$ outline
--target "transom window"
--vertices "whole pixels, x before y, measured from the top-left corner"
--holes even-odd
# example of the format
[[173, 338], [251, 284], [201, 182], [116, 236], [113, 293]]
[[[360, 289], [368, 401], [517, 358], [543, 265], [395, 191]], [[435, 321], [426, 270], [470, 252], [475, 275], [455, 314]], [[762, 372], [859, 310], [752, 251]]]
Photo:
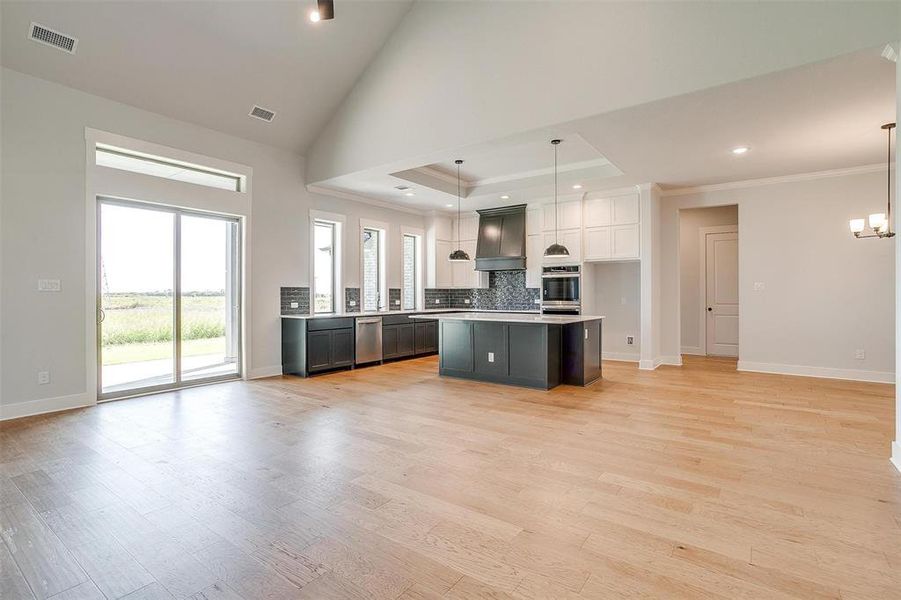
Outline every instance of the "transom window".
[[95, 151], [95, 160], [97, 165], [179, 181], [232, 191], [242, 191], [243, 180], [242, 176], [223, 172], [159, 157], [154, 157], [104, 145], [98, 144]]

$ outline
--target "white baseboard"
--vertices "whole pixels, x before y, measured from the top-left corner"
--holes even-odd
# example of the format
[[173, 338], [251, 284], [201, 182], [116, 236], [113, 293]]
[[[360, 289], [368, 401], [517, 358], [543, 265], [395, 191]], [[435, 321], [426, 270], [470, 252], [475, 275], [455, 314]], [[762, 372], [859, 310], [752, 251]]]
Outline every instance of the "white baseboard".
[[640, 355], [637, 353], [604, 352], [603, 352], [602, 353], [602, 359], [605, 360], [615, 361], [632, 362], [639, 362]]
[[273, 365], [275, 366], [262, 367], [250, 370], [247, 376], [247, 379], [256, 379], [283, 375], [282, 374], [282, 365]]
[[698, 346], [681, 346], [681, 354], [696, 355], [702, 356], [706, 356], [706, 353]]
[[0, 405], [0, 420], [8, 420], [83, 407], [96, 405], [96, 399], [85, 393], [80, 393], [64, 396], [40, 399], [11, 404]]
[[681, 356], [659, 356], [653, 359], [644, 359], [639, 361], [639, 369], [644, 370], [654, 370], [662, 365], [678, 366], [682, 366], [682, 361]]
[[901, 441], [894, 441], [892, 444], [892, 455], [890, 460], [899, 471], [901, 471]]
[[895, 374], [891, 372], [885, 372], [849, 369], [841, 369], [822, 367], [752, 362], [739, 360], [737, 364], [737, 370], [742, 371], [778, 374], [811, 377], [885, 383], [895, 383]]

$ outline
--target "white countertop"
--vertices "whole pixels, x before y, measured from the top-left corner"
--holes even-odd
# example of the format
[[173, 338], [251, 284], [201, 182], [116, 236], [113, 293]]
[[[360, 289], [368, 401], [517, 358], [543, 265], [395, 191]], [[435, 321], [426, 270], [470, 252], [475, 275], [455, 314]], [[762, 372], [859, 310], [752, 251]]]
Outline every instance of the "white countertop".
[[516, 314], [527, 315], [540, 315], [540, 310], [522, 311], [482, 310], [470, 308], [429, 308], [431, 309], [413, 310], [367, 311], [359, 312], [332, 313], [324, 314], [315, 314], [281, 315], [281, 318], [296, 319], [313, 319], [347, 317], [364, 317], [398, 315], [409, 314], [440, 313], [449, 313], [453, 312], [470, 313], [476, 312], [481, 313]]
[[[506, 312], [475, 311], [462, 313], [448, 313], [436, 315], [431, 315], [422, 318], [441, 320], [470, 321], [505, 322], [548, 324], [568, 324], [605, 319], [605, 316], [581, 315], [547, 315], [526, 313]], [[414, 315], [410, 317], [414, 319], [421, 318]]]

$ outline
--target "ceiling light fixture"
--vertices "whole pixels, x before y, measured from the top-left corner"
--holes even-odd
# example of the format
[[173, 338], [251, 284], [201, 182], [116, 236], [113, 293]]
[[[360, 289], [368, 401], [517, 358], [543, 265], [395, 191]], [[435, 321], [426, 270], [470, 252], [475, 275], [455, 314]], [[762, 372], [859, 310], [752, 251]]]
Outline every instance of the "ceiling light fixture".
[[411, 197], [415, 196], [415, 193], [411, 192], [406, 192], [404, 196]]
[[557, 177], [558, 147], [562, 140], [555, 139], [550, 141], [554, 148], [554, 210], [555, 232], [555, 241], [544, 251], [544, 256], [549, 257], [558, 257], [569, 256], [570, 252], [565, 246], [558, 243], [558, 225], [557, 192]]
[[580, 184], [575, 184], [571, 187], [576, 190], [582, 189], [582, 185]]
[[508, 195], [503, 195], [499, 197], [504, 200], [510, 199], [510, 196]]
[[446, 207], [451, 208], [453, 207], [453, 204], [451, 203], [445, 205]]
[[318, 10], [314, 10], [309, 13], [309, 18], [311, 22], [316, 23], [320, 21], [321, 19], [320, 14]]
[[732, 149], [732, 153], [736, 155], [741, 155], [745, 154], [749, 151], [749, 147], [745, 146], [740, 146]]
[[458, 209], [457, 224], [457, 249], [450, 253], [448, 260], [452, 262], [465, 262], [470, 260], [469, 256], [460, 246], [460, 226], [461, 222], [460, 217], [461, 193], [461, 183], [460, 166], [464, 161], [460, 159], [456, 159], [455, 161], [457, 172], [457, 195], [458, 201], [457, 205]]
[[[892, 131], [895, 127], [896, 123], [889, 123], [881, 126], [882, 129], [887, 131], [887, 212], [870, 214], [867, 220], [860, 218], [850, 219], [849, 224], [850, 230], [854, 237], [859, 239], [874, 238], [891, 238], [896, 235], [891, 226], [892, 213], [891, 200], [892, 184], [891, 180], [892, 154], [891, 147]], [[873, 233], [862, 235], [867, 222]]]

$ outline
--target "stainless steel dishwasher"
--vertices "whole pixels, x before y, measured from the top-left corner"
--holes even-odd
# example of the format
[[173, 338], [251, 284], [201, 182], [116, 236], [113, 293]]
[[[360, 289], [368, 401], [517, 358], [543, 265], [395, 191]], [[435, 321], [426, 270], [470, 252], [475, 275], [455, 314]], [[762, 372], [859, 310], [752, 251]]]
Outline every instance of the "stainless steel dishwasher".
[[356, 333], [356, 340], [355, 363], [360, 364], [381, 361], [383, 356], [382, 339], [382, 317], [361, 317], [356, 319], [355, 331]]

